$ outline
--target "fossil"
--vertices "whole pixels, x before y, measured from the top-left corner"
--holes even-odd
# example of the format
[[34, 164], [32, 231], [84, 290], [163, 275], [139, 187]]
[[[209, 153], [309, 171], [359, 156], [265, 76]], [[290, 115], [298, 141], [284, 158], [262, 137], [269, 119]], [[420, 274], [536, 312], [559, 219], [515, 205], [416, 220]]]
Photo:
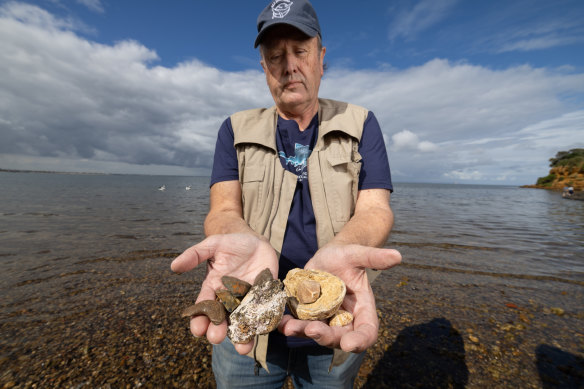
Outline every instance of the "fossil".
[[232, 276], [223, 276], [221, 279], [225, 287], [233, 296], [237, 298], [241, 298], [245, 296], [251, 287], [249, 283]]
[[[320, 320], [327, 319], [334, 315], [340, 307], [346, 294], [346, 287], [343, 281], [339, 278], [329, 273], [318, 270], [309, 270], [296, 268], [289, 271], [284, 281], [285, 288], [288, 299], [288, 305], [293, 314], [299, 319], [304, 320]], [[314, 302], [308, 303], [302, 303], [302, 298], [298, 293], [314, 282], [320, 284], [320, 295]]]
[[250, 341], [257, 335], [268, 333], [276, 328], [283, 315], [287, 298], [286, 294], [283, 290], [281, 281], [273, 279], [270, 272], [269, 280], [264, 272], [263, 277], [258, 282], [257, 280], [238, 306], [229, 316], [228, 337], [235, 343], [246, 343]]
[[226, 316], [225, 309], [223, 305], [219, 302], [214, 300], [205, 300], [197, 303], [186, 308], [182, 313], [182, 317], [188, 317], [204, 315], [208, 317], [214, 325], [218, 325], [225, 320]]
[[340, 309], [330, 318], [329, 322], [329, 326], [333, 327], [336, 326], [344, 326], [350, 324], [353, 320], [353, 315], [349, 312], [342, 309]]
[[226, 289], [217, 289], [215, 293], [220, 302], [224, 305], [225, 309], [229, 312], [233, 312], [241, 302], [237, 297], [233, 295], [233, 293]]

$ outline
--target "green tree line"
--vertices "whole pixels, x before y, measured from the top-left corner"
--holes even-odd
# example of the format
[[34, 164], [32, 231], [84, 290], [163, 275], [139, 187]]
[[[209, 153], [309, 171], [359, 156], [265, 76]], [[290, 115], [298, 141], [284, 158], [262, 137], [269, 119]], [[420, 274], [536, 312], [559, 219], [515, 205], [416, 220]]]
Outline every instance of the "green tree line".
[[[549, 159], [550, 165], [551, 168], [564, 166], [565, 167], [575, 167], [580, 174], [584, 174], [584, 149], [580, 148], [576, 148], [568, 151], [561, 151], [557, 152], [556, 156]], [[536, 184], [542, 186], [550, 186], [556, 179], [556, 174], [551, 173], [544, 177], [539, 177]]]

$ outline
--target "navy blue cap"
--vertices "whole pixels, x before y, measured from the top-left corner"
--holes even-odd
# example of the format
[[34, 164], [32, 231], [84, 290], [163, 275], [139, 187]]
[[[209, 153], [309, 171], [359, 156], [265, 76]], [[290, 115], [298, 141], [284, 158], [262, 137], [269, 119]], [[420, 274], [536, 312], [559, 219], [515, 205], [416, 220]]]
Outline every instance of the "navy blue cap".
[[306, 0], [274, 0], [258, 15], [257, 24], [258, 34], [255, 41], [254, 48], [256, 48], [269, 28], [277, 24], [288, 24], [298, 29], [310, 37], [321, 36], [320, 27], [316, 13], [310, 2]]

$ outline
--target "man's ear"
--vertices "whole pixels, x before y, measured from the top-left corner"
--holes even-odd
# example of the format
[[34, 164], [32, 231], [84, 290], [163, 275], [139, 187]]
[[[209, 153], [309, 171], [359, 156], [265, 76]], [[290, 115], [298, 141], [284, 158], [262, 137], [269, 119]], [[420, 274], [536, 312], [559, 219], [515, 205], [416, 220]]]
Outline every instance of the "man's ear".
[[321, 76], [321, 78], [324, 74], [324, 59], [326, 51], [326, 47], [322, 47], [320, 58]]

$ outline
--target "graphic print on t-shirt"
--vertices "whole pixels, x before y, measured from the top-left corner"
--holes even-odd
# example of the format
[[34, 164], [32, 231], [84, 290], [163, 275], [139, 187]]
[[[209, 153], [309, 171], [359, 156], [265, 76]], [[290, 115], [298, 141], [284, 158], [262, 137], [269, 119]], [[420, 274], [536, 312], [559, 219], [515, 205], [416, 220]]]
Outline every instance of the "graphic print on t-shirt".
[[295, 142], [295, 156], [288, 156], [282, 151], [279, 152], [279, 156], [285, 160], [286, 165], [290, 165], [295, 168], [296, 173], [298, 176], [298, 181], [302, 182], [307, 179], [307, 172], [306, 168], [307, 164], [307, 159], [311, 152], [308, 145], [302, 145]]

